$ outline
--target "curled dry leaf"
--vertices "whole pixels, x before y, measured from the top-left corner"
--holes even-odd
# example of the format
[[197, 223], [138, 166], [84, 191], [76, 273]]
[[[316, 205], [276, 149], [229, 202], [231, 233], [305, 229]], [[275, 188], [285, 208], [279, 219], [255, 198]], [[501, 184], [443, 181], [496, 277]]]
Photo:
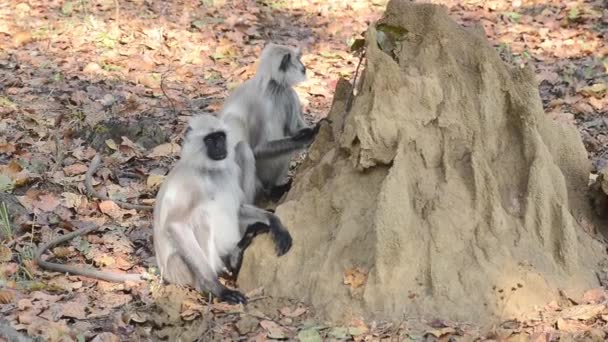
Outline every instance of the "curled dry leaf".
[[575, 320], [568, 319], [558, 318], [556, 323], [557, 327], [560, 331], [571, 332], [581, 332], [586, 330], [587, 329], [587, 325], [582, 322]]
[[68, 176], [73, 176], [86, 173], [86, 172], [88, 168], [86, 165], [78, 163], [64, 167], [63, 169], [64, 173]]
[[114, 201], [108, 200], [107, 201], [103, 201], [99, 203], [99, 208], [101, 212], [115, 219], [121, 218], [123, 215], [123, 211]]
[[0, 263], [8, 262], [8, 261], [12, 260], [12, 250], [4, 245], [0, 245]]
[[605, 311], [607, 305], [601, 304], [590, 304], [588, 305], [579, 305], [567, 308], [563, 310], [561, 314], [561, 318], [565, 319], [576, 320], [586, 320], [597, 316]]
[[97, 335], [91, 342], [120, 342], [120, 338], [116, 335], [110, 332], [104, 332], [102, 333]]
[[265, 320], [260, 322], [260, 326], [266, 330], [267, 331], [267, 335], [269, 338], [276, 339], [282, 339], [287, 338], [287, 333], [285, 329], [281, 326], [275, 322], [267, 320]]
[[15, 298], [15, 294], [14, 292], [7, 289], [0, 289], [0, 304], [8, 304], [13, 302]]
[[191, 299], [187, 299], [182, 302], [180, 315], [183, 320], [188, 321], [192, 320], [198, 316], [205, 310], [205, 306], [197, 301]]
[[368, 271], [361, 267], [357, 267], [346, 270], [344, 274], [344, 285], [350, 285], [351, 289], [355, 289], [360, 287], [365, 284], [367, 277]]
[[181, 148], [178, 144], [171, 142], [159, 145], [153, 148], [151, 152], [147, 155], [147, 157], [152, 158], [161, 157], [165, 157], [173, 155], [179, 154]]
[[53, 248], [53, 253], [56, 257], [63, 258], [70, 256], [73, 252], [73, 251], [74, 250], [69, 247], [65, 247], [61, 246], [59, 247]]
[[154, 189], [160, 186], [166, 177], [162, 175], [152, 174], [147, 178], [147, 180], [146, 184], [149, 189]]
[[293, 310], [292, 310], [288, 307], [284, 307], [280, 309], [280, 313], [284, 316], [292, 318], [298, 317], [305, 313], [307, 309], [301, 306], [300, 306]]
[[598, 304], [607, 300], [608, 296], [607, 291], [603, 288], [597, 288], [586, 291], [583, 296], [583, 302], [590, 304]]
[[78, 208], [84, 203], [86, 203], [86, 197], [82, 195], [77, 194], [68, 192], [64, 192], [61, 194], [63, 198], [62, 205], [68, 208]]
[[86, 318], [86, 314], [85, 310], [89, 305], [88, 297], [85, 295], [80, 295], [77, 300], [73, 300], [62, 304], [62, 316], [72, 318], [78, 319], [82, 319], [81, 320]]
[[579, 90], [580, 93], [586, 96], [592, 96], [598, 98], [602, 98], [607, 91], [608, 87], [605, 83], [597, 83], [590, 86], [588, 86], [584, 87]]

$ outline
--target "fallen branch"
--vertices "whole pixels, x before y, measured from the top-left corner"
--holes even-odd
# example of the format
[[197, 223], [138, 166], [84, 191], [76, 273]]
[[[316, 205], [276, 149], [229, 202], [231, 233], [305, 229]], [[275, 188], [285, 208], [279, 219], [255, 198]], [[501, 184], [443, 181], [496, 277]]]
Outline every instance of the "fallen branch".
[[98, 229], [100, 226], [88, 226], [58, 237], [45, 244], [38, 249], [35, 256], [35, 260], [38, 266], [44, 269], [56, 272], [64, 273], [98, 279], [110, 282], [143, 281], [147, 278], [146, 274], [127, 274], [102, 271], [91, 269], [86, 269], [78, 267], [49, 262], [42, 259], [42, 255], [51, 248], [74, 238], [78, 236], [82, 236]]
[[90, 196], [97, 198], [101, 200], [109, 200], [114, 202], [123, 209], [127, 209], [146, 210], [150, 211], [153, 210], [153, 207], [149, 205], [144, 205], [132, 204], [112, 199], [105, 195], [96, 191], [93, 187], [92, 183], [92, 179], [93, 175], [99, 167], [101, 163], [101, 158], [99, 154], [96, 154], [91, 163], [86, 173], [85, 178], [85, 186]]

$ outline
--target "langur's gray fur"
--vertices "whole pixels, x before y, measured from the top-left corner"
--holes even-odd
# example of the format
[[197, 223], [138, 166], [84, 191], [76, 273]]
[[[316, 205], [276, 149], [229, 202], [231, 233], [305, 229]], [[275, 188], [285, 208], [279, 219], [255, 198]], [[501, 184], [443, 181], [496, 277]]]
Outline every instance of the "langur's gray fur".
[[[248, 188], [256, 188], [256, 193], [262, 190], [267, 191], [285, 182], [291, 159], [294, 153], [307, 147], [313, 140], [319, 127], [309, 127], [302, 117], [300, 101], [293, 86], [306, 80], [306, 69], [302, 62], [300, 49], [270, 43], [262, 51], [258, 68], [254, 76], [236, 89], [226, 101], [221, 116], [234, 133], [235, 139], [246, 142], [253, 152], [256, 160], [256, 176], [255, 185]], [[253, 195], [247, 192], [246, 196], [249, 200]]]
[[[180, 159], [169, 173], [158, 193], [154, 210], [154, 246], [159, 269], [164, 280], [179, 285], [189, 285], [201, 291], [208, 291], [220, 299], [235, 303], [247, 301], [240, 292], [228, 289], [218, 281], [218, 275], [226, 268], [238, 272], [244, 248], [256, 233], [270, 231], [275, 241], [278, 255], [283, 255], [291, 246], [291, 237], [275, 215], [246, 203], [243, 182], [253, 178], [255, 167], [252, 155], [243, 142], [236, 142], [223, 122], [211, 115], [199, 115], [191, 119], [183, 145]], [[242, 242], [245, 237], [248, 241]]]

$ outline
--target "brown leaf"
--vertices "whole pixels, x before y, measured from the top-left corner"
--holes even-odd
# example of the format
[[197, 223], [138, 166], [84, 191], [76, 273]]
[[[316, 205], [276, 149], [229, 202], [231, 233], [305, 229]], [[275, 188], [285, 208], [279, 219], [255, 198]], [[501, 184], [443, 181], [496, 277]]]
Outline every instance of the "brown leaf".
[[115, 219], [121, 218], [123, 215], [123, 211], [115, 202], [110, 200], [106, 200], [99, 203], [99, 207], [102, 213], [103, 213]]
[[281, 309], [280, 308], [280, 313], [285, 316], [288, 317], [293, 318], [298, 317], [305, 313], [307, 310], [307, 309], [301, 306], [293, 310], [292, 311], [289, 307], [285, 307]]
[[102, 69], [100, 65], [94, 62], [89, 62], [83, 69], [83, 71], [84, 73], [97, 74], [102, 72]]
[[165, 179], [165, 175], [150, 174], [148, 178], [147, 179], [146, 184], [149, 189], [154, 189], [160, 186], [164, 180]]
[[53, 249], [53, 254], [57, 257], [61, 258], [65, 258], [72, 254], [73, 252], [73, 250], [69, 247], [64, 247], [60, 246]]
[[0, 245], [0, 263], [8, 262], [8, 261], [12, 260], [12, 250], [4, 245]]
[[17, 33], [13, 36], [13, 43], [18, 47], [26, 44], [32, 41], [33, 39], [32, 35], [30, 32], [22, 31]]
[[114, 265], [115, 263], [115, 261], [113, 257], [107, 254], [105, 254], [94, 258], [95, 263], [99, 264], [101, 266], [107, 266]]
[[586, 96], [593, 96], [597, 98], [601, 98], [606, 93], [608, 89], [608, 85], [604, 83], [597, 83], [590, 86], [587, 86], [580, 89], [579, 90], [580, 93]]
[[12, 303], [15, 298], [15, 294], [14, 292], [7, 289], [0, 289], [0, 304], [7, 304]]
[[272, 321], [266, 320], [264, 320], [260, 322], [260, 326], [266, 330], [267, 331], [267, 335], [269, 338], [278, 339], [282, 339], [288, 337], [284, 328], [278, 324]]
[[608, 297], [607, 291], [603, 288], [597, 288], [586, 291], [583, 296], [583, 302], [591, 304], [597, 304], [605, 301]]
[[10, 154], [9, 155], [15, 152], [16, 150], [15, 145], [8, 143], [0, 143], [0, 153], [6, 154]]
[[74, 164], [64, 167], [63, 169], [64, 173], [68, 176], [73, 176], [86, 173], [86, 172], [88, 168], [86, 165], [77, 163], [78, 164]]
[[606, 308], [606, 305], [602, 304], [591, 304], [587, 305], [579, 305], [571, 307], [565, 309], [561, 312], [561, 316], [563, 319], [580, 320], [586, 320], [597, 316], [603, 312]]
[[178, 144], [171, 142], [172, 143], [167, 143], [159, 145], [153, 148], [153, 150], [149, 153], [147, 157], [151, 158], [160, 157], [164, 157], [172, 155], [175, 155], [179, 153], [181, 148]]
[[87, 200], [85, 196], [73, 193], [68, 192], [64, 192], [61, 194], [63, 198], [62, 205], [63, 205], [68, 208], [78, 208], [82, 205], [87, 203]]
[[560, 331], [571, 332], [577, 332], [584, 331], [587, 329], [587, 325], [583, 323], [576, 320], [558, 318], [557, 321], [557, 327]]
[[432, 335], [437, 338], [441, 338], [442, 336], [454, 334], [456, 331], [454, 328], [450, 327], [444, 327], [446, 328], [438, 329], [427, 330], [426, 333]]
[[86, 314], [85, 310], [89, 305], [88, 297], [85, 295], [81, 295], [77, 301], [73, 301], [62, 304], [63, 317], [66, 317], [78, 319], [86, 319]]
[[351, 288], [354, 289], [358, 288], [365, 284], [367, 279], [367, 275], [368, 271], [361, 267], [357, 267], [346, 270], [344, 276], [344, 285], [350, 285]]
[[191, 299], [187, 299], [182, 302], [180, 315], [184, 321], [191, 321], [202, 313], [205, 308], [205, 306], [201, 304], [197, 301]]
[[120, 338], [116, 335], [110, 332], [104, 332], [102, 333], [97, 335], [91, 342], [120, 342]]

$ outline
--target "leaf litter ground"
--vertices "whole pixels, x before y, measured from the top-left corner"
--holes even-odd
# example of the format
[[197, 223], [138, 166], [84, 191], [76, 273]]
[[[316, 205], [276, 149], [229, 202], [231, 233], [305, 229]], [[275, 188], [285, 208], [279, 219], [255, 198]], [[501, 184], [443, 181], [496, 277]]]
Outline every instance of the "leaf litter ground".
[[[41, 271], [32, 260], [36, 247], [61, 233], [92, 225], [101, 227], [97, 232], [52, 249], [53, 259], [120, 272], [142, 272], [154, 266], [149, 213], [119, 208], [114, 202], [87, 198], [83, 182], [87, 167], [97, 151], [105, 152], [103, 166], [97, 171], [93, 186], [114, 200], [151, 204], [159, 184], [179, 153], [180, 140], [188, 117], [197, 110], [216, 111], [230, 90], [254, 73], [256, 59], [266, 41], [304, 46], [310, 80], [297, 88], [309, 122], [326, 116], [338, 77], [352, 78], [358, 59], [347, 52], [350, 45], [383, 12], [383, 0], [334, 1], [308, 0], [284, 1], [114, 1], [7, 1], [0, 4], [0, 226], [4, 243], [0, 249], [0, 310], [7, 323], [24, 333], [51, 341], [92, 340], [96, 341], [171, 340], [240, 340], [299, 339], [304, 341], [409, 339], [422, 340], [552, 340], [584, 337], [598, 342], [606, 337], [608, 316], [605, 289], [590, 289], [582, 302], [574, 303], [565, 293], [563, 300], [539, 309], [537, 317], [501, 322], [489, 329], [441, 320], [425, 321], [410, 319], [392, 323], [355, 320], [341, 327], [315, 319], [314, 310], [298, 302], [269, 298], [261, 288], [248, 294], [252, 301], [246, 308], [213, 302], [188, 289], [159, 285], [157, 279], [145, 284], [117, 284]], [[532, 66], [537, 71], [540, 92], [547, 115], [578, 127], [596, 171], [608, 164], [608, 9], [603, 1], [441, 1], [464, 26], [481, 25], [507, 63]], [[365, 280], [367, 270], [344, 270], [344, 285], [355, 291]]]

